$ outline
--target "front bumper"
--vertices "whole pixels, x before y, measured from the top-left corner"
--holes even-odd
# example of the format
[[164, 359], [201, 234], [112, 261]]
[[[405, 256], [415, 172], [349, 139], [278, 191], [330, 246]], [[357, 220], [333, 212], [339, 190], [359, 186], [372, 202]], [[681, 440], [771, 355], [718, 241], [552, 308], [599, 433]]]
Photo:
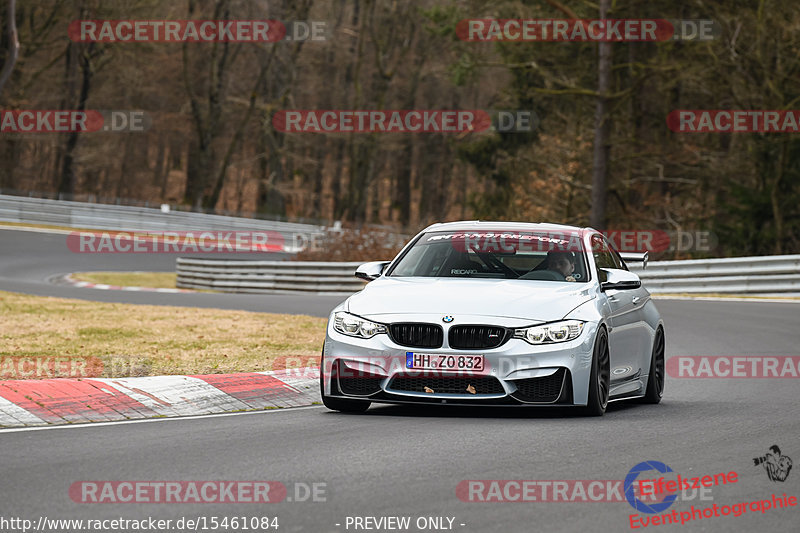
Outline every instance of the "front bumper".
[[[497, 348], [467, 350], [450, 348], [447, 341], [449, 325], [444, 326], [444, 342], [442, 348], [412, 348], [397, 344], [386, 334], [380, 334], [368, 339], [347, 336], [335, 331], [329, 321], [323, 353], [322, 369], [322, 385], [325, 396], [383, 403], [414, 403], [460, 405], [586, 405], [594, 342], [598, 324], [587, 322], [580, 337], [568, 342], [544, 345], [532, 345], [521, 339], [511, 338]], [[437, 355], [484, 355], [484, 368], [480, 371], [408, 370], [405, 365], [407, 352]], [[523, 327], [531, 324], [514, 319], [499, 320], [495, 317], [464, 317], [461, 323], [496, 325], [511, 328]], [[414, 316], [414, 321], [435, 324], [437, 317]]]

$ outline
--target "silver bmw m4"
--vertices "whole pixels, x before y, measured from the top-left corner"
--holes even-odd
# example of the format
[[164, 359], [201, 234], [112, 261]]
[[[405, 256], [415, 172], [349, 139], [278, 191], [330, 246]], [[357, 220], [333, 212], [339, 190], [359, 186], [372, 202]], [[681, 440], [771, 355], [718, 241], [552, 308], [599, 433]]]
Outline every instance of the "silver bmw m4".
[[321, 390], [323, 403], [332, 410], [363, 413], [372, 403], [523, 406], [580, 406], [587, 415], [602, 416], [609, 401], [631, 399], [658, 404], [664, 392], [664, 324], [649, 294], [625, 262], [647, 261], [647, 254], [619, 254], [597, 230], [550, 224], [466, 221], [431, 225], [412, 239], [393, 261], [365, 263], [354, 274], [370, 283], [334, 309], [329, 318], [321, 363]]

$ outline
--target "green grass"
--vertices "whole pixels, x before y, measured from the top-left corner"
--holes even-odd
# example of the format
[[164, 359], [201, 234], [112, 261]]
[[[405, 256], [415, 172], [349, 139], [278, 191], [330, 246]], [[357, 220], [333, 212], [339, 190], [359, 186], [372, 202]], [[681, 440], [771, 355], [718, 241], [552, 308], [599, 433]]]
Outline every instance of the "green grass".
[[[227, 373], [281, 369], [285, 367], [284, 359], [312, 361], [318, 357], [324, 339], [326, 319], [316, 317], [237, 311], [92, 302], [0, 292], [0, 369], [9, 369], [9, 360], [34, 357], [80, 359], [92, 358], [87, 367], [95, 370], [97, 376], [110, 377], [173, 374]], [[0, 378], [20, 378], [25, 376], [0, 374]]]

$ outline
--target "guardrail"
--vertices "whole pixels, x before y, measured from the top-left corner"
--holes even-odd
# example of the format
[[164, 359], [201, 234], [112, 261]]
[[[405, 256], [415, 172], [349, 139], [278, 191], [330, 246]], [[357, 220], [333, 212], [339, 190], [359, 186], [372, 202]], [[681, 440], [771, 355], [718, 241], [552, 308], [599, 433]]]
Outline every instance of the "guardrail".
[[215, 290], [223, 292], [246, 293], [295, 293], [299, 292], [351, 294], [362, 289], [365, 283], [354, 277], [354, 271], [362, 262], [315, 262], [230, 260], [178, 258], [176, 263], [177, 287]]
[[639, 274], [645, 287], [652, 293], [722, 293], [735, 294], [800, 293], [800, 255], [781, 255], [777, 256], [743, 257], [735, 258], [649, 262], [645, 271], [637, 264], [631, 265], [631, 270]]
[[315, 225], [179, 211], [163, 212], [159, 209], [35, 198], [4, 195], [0, 195], [0, 221], [61, 226], [105, 230], [144, 231], [269, 231], [281, 233], [287, 245], [287, 251], [296, 251], [298, 241], [309, 243], [312, 235], [323, 236], [323, 228]]
[[[304, 292], [351, 293], [361, 289], [365, 283], [352, 276], [359, 262], [337, 263], [276, 261], [242, 261], [178, 258], [177, 263], [178, 287], [218, 290], [224, 292]], [[640, 275], [645, 287], [652, 293], [725, 293], [733, 294], [800, 293], [800, 255], [650, 262], [644, 271], [634, 263], [631, 269]]]

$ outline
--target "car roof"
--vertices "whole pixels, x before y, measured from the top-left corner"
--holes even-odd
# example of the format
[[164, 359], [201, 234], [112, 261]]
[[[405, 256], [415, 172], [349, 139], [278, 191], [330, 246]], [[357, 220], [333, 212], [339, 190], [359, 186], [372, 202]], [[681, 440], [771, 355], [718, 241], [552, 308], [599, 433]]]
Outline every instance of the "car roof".
[[423, 232], [436, 231], [442, 231], [495, 230], [509, 231], [513, 230], [520, 231], [555, 232], [577, 232], [582, 235], [586, 232], [591, 232], [596, 231], [591, 228], [584, 228], [573, 226], [557, 224], [545, 223], [509, 222], [497, 221], [487, 221], [473, 220], [471, 221], [459, 221], [433, 224], [424, 229]]

